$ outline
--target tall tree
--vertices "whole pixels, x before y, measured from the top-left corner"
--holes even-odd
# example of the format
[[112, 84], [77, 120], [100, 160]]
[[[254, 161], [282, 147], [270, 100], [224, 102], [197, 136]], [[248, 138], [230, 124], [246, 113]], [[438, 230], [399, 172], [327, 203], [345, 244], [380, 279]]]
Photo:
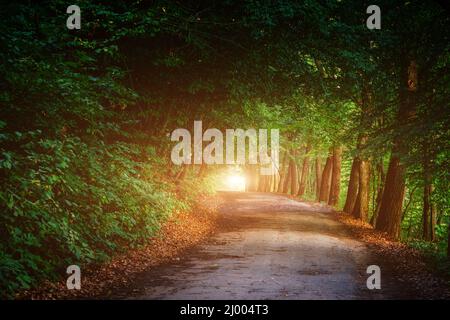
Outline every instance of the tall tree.
[[[405, 166], [401, 159], [401, 155], [406, 153], [405, 144], [401, 136], [397, 135], [394, 140], [393, 148], [386, 178], [385, 186], [376, 225], [376, 229], [387, 232], [389, 236], [395, 239], [399, 237], [403, 203], [405, 188]], [[402, 59], [401, 71], [401, 82], [399, 88], [399, 101], [400, 105], [397, 120], [400, 125], [405, 125], [415, 112], [415, 104], [417, 88], [417, 65], [415, 59]]]
[[321, 184], [322, 172], [321, 158], [318, 155], [315, 160], [315, 185], [316, 191], [315, 189], [316, 196], [316, 200], [319, 201], [320, 197]]
[[334, 206], [338, 204], [340, 192], [341, 165], [342, 155], [342, 146], [334, 146], [333, 149], [332, 164], [333, 162], [332, 169], [330, 189], [330, 192], [328, 204]]
[[348, 186], [346, 200], [343, 210], [344, 212], [352, 214], [355, 205], [358, 193], [359, 178], [360, 162], [358, 156], [353, 159], [351, 170]]
[[290, 171], [291, 177], [290, 175], [291, 181], [291, 194], [296, 196], [298, 188], [297, 166], [295, 156], [296, 158], [296, 150], [294, 149], [292, 153], [292, 157], [290, 161]]
[[304, 155], [302, 167], [300, 180], [299, 187], [297, 195], [299, 196], [303, 196], [305, 192], [306, 185], [309, 172], [309, 153], [311, 149], [311, 146], [312, 145], [308, 144], [305, 149], [305, 153]]
[[333, 163], [333, 157], [331, 153], [327, 158], [325, 166], [322, 174], [321, 183], [320, 194], [319, 201], [322, 202], [322, 201], [328, 203], [330, 191], [331, 179], [331, 174]]
[[427, 147], [428, 141], [424, 143], [423, 150], [423, 179], [424, 183], [423, 190], [423, 208], [422, 213], [423, 228], [422, 228], [424, 240], [433, 241], [435, 240], [436, 210], [435, 204], [433, 205], [431, 196], [434, 188], [433, 188], [431, 168], [431, 157], [430, 152]]
[[352, 214], [356, 218], [367, 222], [369, 210], [369, 185], [370, 181], [369, 172], [369, 162], [364, 159], [360, 159], [359, 164], [358, 185], [359, 185], [357, 197]]
[[283, 159], [280, 168], [280, 178], [278, 184], [276, 192], [281, 193], [283, 192], [283, 188], [286, 177], [288, 174], [288, 152], [286, 151], [284, 151], [283, 155]]

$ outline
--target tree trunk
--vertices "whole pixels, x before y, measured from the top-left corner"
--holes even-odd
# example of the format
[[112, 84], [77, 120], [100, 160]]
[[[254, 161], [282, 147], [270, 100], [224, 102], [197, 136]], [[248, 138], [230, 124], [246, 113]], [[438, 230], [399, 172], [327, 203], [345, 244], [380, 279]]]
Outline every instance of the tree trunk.
[[384, 188], [385, 178], [383, 163], [383, 158], [381, 158], [377, 165], [378, 178], [378, 182], [376, 200], [376, 206], [374, 210], [374, 212], [371, 218], [370, 225], [375, 226], [379, 212], [382, 196]]
[[429, 241], [435, 241], [436, 211], [435, 207], [431, 201], [431, 195], [433, 190], [433, 186], [431, 183], [427, 183], [424, 187], [423, 202], [423, 239]]
[[315, 172], [315, 168], [310, 165], [312, 164], [310, 164], [308, 172], [308, 185], [307, 189], [309, 194], [315, 194], [316, 192]]
[[277, 191], [278, 193], [282, 193], [283, 191], [284, 182], [288, 173], [288, 165], [287, 167], [288, 161], [288, 153], [289, 152], [285, 151], [283, 157], [282, 163], [280, 169], [280, 179], [278, 184]]
[[291, 161], [289, 159], [289, 164], [287, 168], [287, 171], [283, 187], [283, 193], [287, 194], [289, 190], [289, 185], [292, 173], [291, 174], [292, 169], [291, 165]]
[[291, 170], [290, 169], [291, 177], [291, 195], [296, 195], [298, 188], [297, 168], [297, 167], [295, 159], [296, 152], [294, 150], [292, 155], [293, 157], [290, 162]]
[[423, 142], [423, 163], [422, 161], [424, 186], [423, 191], [423, 239], [429, 241], [434, 241], [435, 239], [436, 210], [435, 206], [432, 205], [431, 197], [433, 190], [432, 180], [431, 165], [431, 159], [428, 146], [429, 141], [428, 140]]
[[320, 197], [321, 181], [322, 173], [321, 158], [319, 157], [317, 157], [315, 162], [315, 166], [316, 188], [316, 200], [319, 201]]
[[340, 190], [341, 165], [342, 151], [342, 147], [338, 146], [333, 148], [333, 156], [332, 175], [331, 179], [330, 192], [328, 204], [334, 206], [338, 205]]
[[391, 157], [386, 178], [385, 188], [384, 189], [378, 217], [376, 223], [376, 229], [387, 232], [392, 237], [396, 240], [399, 236], [403, 202], [405, 189], [405, 183], [404, 174], [405, 168], [400, 162], [399, 156], [391, 156]]
[[297, 195], [299, 196], [303, 196], [305, 193], [307, 179], [309, 171], [309, 158], [308, 154], [311, 148], [310, 145], [307, 145], [305, 152], [305, 156], [304, 156], [301, 174], [300, 182], [298, 191]]
[[428, 183], [426, 183], [423, 189], [423, 214], [422, 218], [423, 222], [423, 239], [429, 241], [431, 240], [431, 228], [430, 224], [431, 212], [431, 205], [430, 200], [431, 190], [431, 185]]
[[358, 157], [355, 157], [353, 160], [348, 187], [346, 200], [343, 211], [350, 214], [352, 213], [354, 208], [357, 197], [358, 192], [359, 178], [359, 164], [360, 162]]
[[273, 190], [274, 181], [275, 177], [275, 174], [273, 174], [268, 176], [268, 182], [266, 190], [266, 192], [272, 192]]
[[[387, 232], [393, 239], [398, 239], [400, 232], [402, 209], [405, 187], [405, 167], [400, 160], [399, 155], [406, 152], [402, 137], [398, 136], [394, 139], [394, 144], [392, 153], [386, 178], [385, 186], [376, 225], [376, 229]], [[407, 124], [409, 118], [414, 114], [415, 106], [415, 94], [417, 90], [417, 73], [415, 61], [410, 61], [408, 67], [402, 66], [402, 82], [400, 85], [400, 95], [399, 93], [400, 107], [398, 117], [398, 123], [401, 125]]]
[[369, 161], [360, 159], [359, 164], [359, 187], [356, 202], [352, 214], [354, 217], [363, 221], [367, 221], [368, 217], [369, 205], [369, 185], [370, 187]]
[[271, 185], [270, 193], [271, 192], [277, 192], [277, 188], [279, 179], [279, 174], [278, 169], [277, 172], [276, 170], [272, 176]]
[[322, 174], [321, 183], [320, 193], [319, 200], [320, 202], [325, 201], [323, 202], [328, 202], [330, 190], [331, 174], [333, 162], [332, 157], [330, 154], [327, 158], [325, 166]]

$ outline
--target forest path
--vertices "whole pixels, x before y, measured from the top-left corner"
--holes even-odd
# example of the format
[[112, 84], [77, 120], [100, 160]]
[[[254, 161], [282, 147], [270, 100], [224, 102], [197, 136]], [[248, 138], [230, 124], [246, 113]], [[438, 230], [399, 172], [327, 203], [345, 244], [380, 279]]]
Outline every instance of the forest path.
[[319, 204], [300, 202], [278, 194], [223, 192], [224, 204], [221, 208], [221, 214], [218, 231], [207, 241], [189, 250], [179, 258], [167, 264], [152, 268], [137, 277], [134, 287], [121, 293], [120, 298], [143, 299], [372, 299], [387, 298], [392, 288], [377, 290], [368, 290], [366, 286], [367, 274], [367, 266], [374, 263], [369, 250], [363, 243], [351, 237], [341, 223], [336, 220], [330, 208]]

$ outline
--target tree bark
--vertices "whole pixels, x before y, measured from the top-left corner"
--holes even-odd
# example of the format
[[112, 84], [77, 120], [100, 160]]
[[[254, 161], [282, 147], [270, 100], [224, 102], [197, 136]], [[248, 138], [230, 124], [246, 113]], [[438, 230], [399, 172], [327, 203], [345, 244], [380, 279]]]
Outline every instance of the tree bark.
[[386, 179], [385, 189], [384, 189], [378, 217], [376, 223], [376, 229], [387, 232], [392, 238], [397, 239], [399, 236], [403, 202], [405, 190], [405, 183], [404, 174], [405, 170], [404, 165], [401, 164], [398, 156], [391, 156]]
[[333, 156], [332, 175], [331, 179], [330, 192], [328, 204], [334, 206], [338, 205], [340, 190], [341, 165], [342, 151], [342, 147], [338, 146], [333, 148]]
[[317, 157], [315, 161], [315, 165], [316, 189], [316, 200], [319, 201], [320, 197], [321, 181], [322, 175], [322, 171], [321, 158], [319, 157]]
[[424, 186], [423, 191], [423, 215], [422, 219], [423, 223], [423, 239], [429, 241], [434, 241], [435, 239], [436, 210], [435, 206], [432, 203], [431, 197], [433, 190], [432, 180], [431, 165], [431, 157], [429, 151], [428, 145], [429, 141], [423, 141], [423, 160], [422, 162]]
[[279, 179], [279, 175], [278, 171], [275, 171], [273, 175], [272, 174], [271, 185], [270, 192], [277, 192], [277, 188]]
[[287, 194], [289, 190], [289, 185], [291, 177], [291, 173], [292, 169], [291, 165], [291, 161], [289, 159], [289, 164], [287, 168], [287, 171], [283, 187], [283, 193]]
[[291, 195], [296, 195], [297, 193], [298, 187], [297, 168], [295, 157], [296, 153], [294, 149], [292, 156], [294, 156], [293, 157], [290, 162], [291, 169], [290, 174], [291, 172]]
[[363, 221], [367, 221], [368, 217], [369, 207], [369, 185], [370, 187], [369, 161], [360, 159], [359, 164], [359, 183], [358, 193], [354, 208], [352, 214], [354, 217]]
[[328, 202], [330, 190], [331, 174], [333, 162], [332, 159], [332, 155], [328, 155], [325, 166], [322, 174], [321, 183], [320, 193], [319, 200], [320, 202], [325, 201], [323, 202]]
[[350, 214], [352, 213], [355, 205], [358, 193], [359, 177], [359, 162], [360, 162], [358, 157], [355, 157], [353, 160], [348, 187], [346, 201], [344, 206], [343, 211]]
[[427, 183], [424, 187], [423, 202], [423, 239], [429, 241], [435, 241], [436, 213], [436, 207], [432, 204], [431, 199], [431, 195], [433, 190], [433, 186], [431, 183]]
[[382, 196], [384, 188], [385, 178], [383, 163], [383, 158], [381, 158], [377, 165], [378, 181], [377, 189], [376, 204], [373, 215], [372, 215], [370, 223], [373, 226], [375, 226], [379, 212]]
[[275, 180], [275, 174], [274, 174], [267, 176], [268, 178], [268, 183], [266, 187], [266, 192], [271, 192], [273, 191], [273, 187]]
[[[401, 163], [399, 155], [406, 152], [402, 137], [398, 136], [395, 139], [387, 174], [384, 191], [376, 224], [376, 229], [385, 232], [394, 239], [398, 239], [400, 233], [402, 210], [405, 188], [405, 165]], [[413, 60], [409, 62], [409, 66], [402, 65], [402, 82], [400, 85], [400, 91], [399, 95], [400, 105], [398, 116], [398, 123], [402, 125], [406, 124], [409, 118], [414, 114], [415, 108], [415, 94], [417, 90], [417, 75], [416, 64]]]
[[306, 145], [305, 155], [303, 161], [300, 182], [298, 191], [297, 195], [302, 197], [305, 193], [307, 179], [309, 171], [309, 158], [308, 154], [311, 148], [310, 145]]
[[287, 167], [288, 161], [288, 153], [289, 152], [285, 151], [283, 157], [282, 163], [280, 169], [280, 179], [278, 184], [277, 191], [278, 193], [282, 193], [283, 192], [283, 188], [284, 182], [288, 173], [288, 165]]

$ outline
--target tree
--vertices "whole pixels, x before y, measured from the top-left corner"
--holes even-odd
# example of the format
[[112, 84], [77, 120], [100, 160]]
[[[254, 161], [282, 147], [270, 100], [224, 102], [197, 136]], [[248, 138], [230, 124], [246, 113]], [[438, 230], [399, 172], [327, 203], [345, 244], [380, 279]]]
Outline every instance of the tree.
[[[389, 236], [395, 239], [399, 237], [403, 203], [405, 188], [405, 166], [401, 161], [400, 154], [405, 154], [405, 145], [400, 136], [398, 134], [395, 139], [387, 174], [378, 218], [376, 224], [376, 229], [387, 232]], [[414, 114], [415, 104], [415, 96], [417, 89], [417, 66], [415, 60], [411, 59], [407, 61], [403, 60], [402, 69], [402, 74], [399, 97], [400, 103], [400, 107], [397, 118], [400, 125], [405, 125]]]
[[322, 174], [321, 183], [320, 194], [319, 201], [323, 201], [328, 203], [329, 198], [331, 181], [331, 177], [333, 162], [333, 156], [329, 155], [327, 158], [325, 166]]
[[320, 197], [321, 183], [322, 172], [321, 163], [321, 159], [320, 157], [316, 157], [315, 162], [315, 186], [316, 190], [315, 191], [316, 195], [316, 199], [318, 202]]
[[363, 221], [367, 221], [369, 212], [369, 184], [370, 180], [369, 175], [369, 161], [361, 159], [359, 162], [358, 186], [358, 192], [357, 197], [352, 214], [354, 217]]
[[341, 167], [342, 147], [340, 146], [333, 147], [332, 166], [331, 182], [330, 187], [330, 192], [328, 204], [334, 206], [336, 206], [339, 200], [340, 188]]
[[303, 196], [305, 192], [306, 184], [308, 176], [309, 170], [309, 157], [308, 153], [310, 152], [311, 148], [312, 147], [308, 144], [305, 149], [305, 153], [304, 155], [301, 173], [300, 181], [297, 195], [299, 196]]
[[360, 166], [359, 161], [360, 163], [358, 156], [353, 159], [351, 170], [348, 186], [346, 200], [343, 210], [344, 212], [352, 214], [357, 199], [359, 182], [359, 176]]
[[297, 194], [298, 186], [297, 167], [297, 165], [295, 159], [296, 153], [295, 148], [292, 153], [292, 157], [290, 161], [290, 168], [291, 188], [291, 193], [292, 195], [296, 195]]

